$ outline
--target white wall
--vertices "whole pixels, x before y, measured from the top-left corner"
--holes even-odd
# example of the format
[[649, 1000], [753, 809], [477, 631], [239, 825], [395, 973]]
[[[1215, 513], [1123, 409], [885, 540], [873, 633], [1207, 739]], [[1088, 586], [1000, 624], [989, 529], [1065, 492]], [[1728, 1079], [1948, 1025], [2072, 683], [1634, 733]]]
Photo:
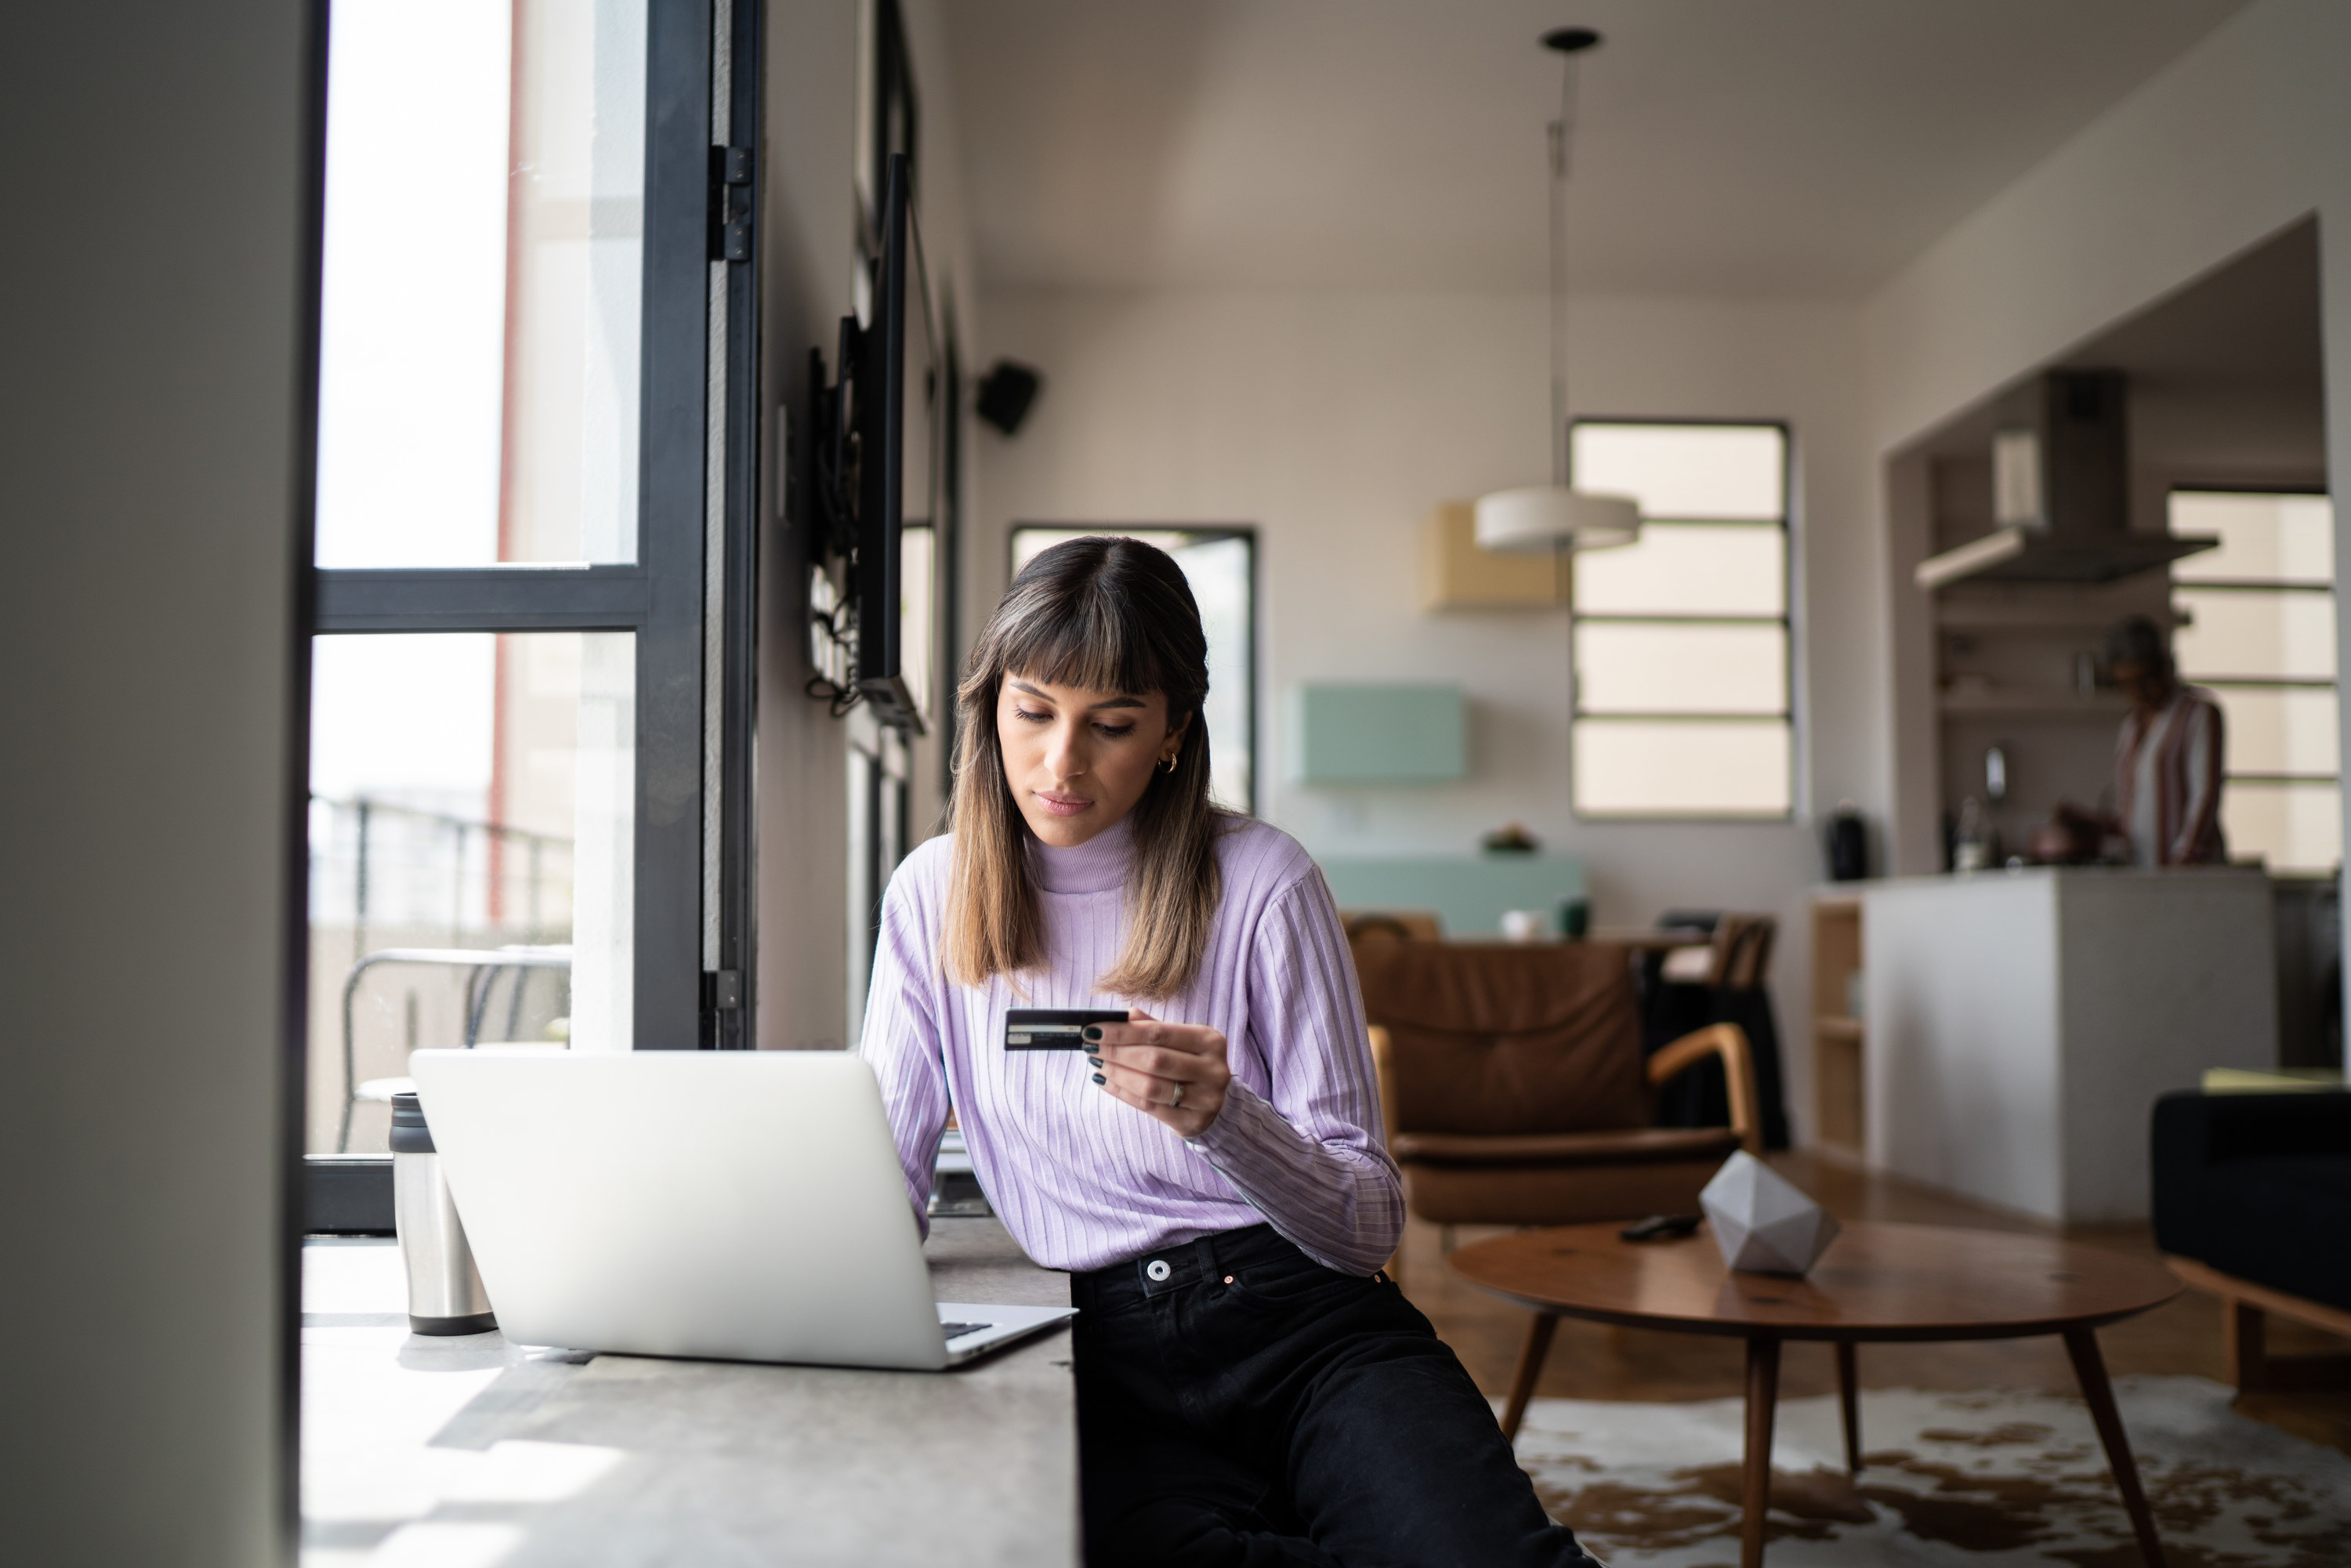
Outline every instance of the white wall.
[[21, 1563], [243, 1568], [293, 1561], [290, 1385], [294, 1239], [285, 1178], [297, 1145], [299, 1025], [298, 674], [294, 618], [298, 528], [304, 528], [307, 7], [294, 0], [226, 0], [213, 5], [10, 6], [0, 28], [0, 199], [9, 234], [0, 267], [0, 1035], [8, 1068], [0, 1162], [0, 1556]]
[[[1433, 504], [1548, 476], [1546, 306], [1541, 296], [991, 292], [982, 345], [1041, 367], [1047, 386], [1018, 437], [980, 433], [980, 538], [988, 599], [1003, 581], [1011, 524], [1252, 523], [1261, 530], [1260, 812], [1324, 854], [1391, 848], [1470, 852], [1480, 834], [1511, 819], [1589, 864], [1600, 924], [1646, 924], [1668, 906], [1771, 910], [1783, 924], [1774, 974], [1798, 1118], [1809, 1113], [1808, 1052], [1799, 1025], [1808, 1015], [1808, 887], [1822, 875], [1817, 816], [1848, 796], [1875, 816], [1886, 798], [1875, 582], [1878, 575], [1857, 311], [1832, 305], [1615, 298], [1575, 301], [1572, 368], [1579, 412], [1631, 415], [1786, 419], [1795, 436], [1801, 762], [1799, 821], [1779, 824], [1579, 823], [1569, 810], [1567, 622], [1563, 612], [1425, 615], [1418, 607], [1417, 527]], [[1293, 686], [1317, 679], [1456, 679], [1474, 700], [1471, 777], [1439, 789], [1328, 790], [1290, 782], [1282, 714]]]
[[[2264, 0], [2223, 26], [1956, 227], [1881, 290], [1865, 307], [1873, 446], [1883, 457], [2005, 384], [2041, 367], [2307, 214], [2319, 216], [2327, 384], [2351, 386], [2351, 247], [2338, 242], [2351, 217], [2351, 8], [2335, 0]], [[1931, 650], [1923, 633], [1928, 603], [1909, 582], [1909, 569], [1928, 549], [1919, 507], [1905, 504], [1902, 473], [1888, 471], [1886, 498], [1891, 525], [1883, 588], [1897, 673], [1884, 692], [1902, 740], [1888, 764], [1901, 774], [1896, 837], [1907, 849], [1899, 869], [1929, 870], [1934, 828], [1933, 722]], [[2332, 470], [2351, 473], [2351, 398], [2330, 398], [2326, 443]], [[2338, 509], [2338, 559], [2351, 559], [2351, 508]]]

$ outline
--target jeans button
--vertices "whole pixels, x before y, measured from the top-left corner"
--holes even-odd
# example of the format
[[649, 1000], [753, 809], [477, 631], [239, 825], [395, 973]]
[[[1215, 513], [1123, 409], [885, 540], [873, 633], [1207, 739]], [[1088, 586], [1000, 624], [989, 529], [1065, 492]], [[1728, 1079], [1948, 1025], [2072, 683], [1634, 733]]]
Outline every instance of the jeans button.
[[1147, 1263], [1144, 1270], [1145, 1276], [1155, 1282], [1164, 1282], [1170, 1277], [1172, 1270], [1170, 1266], [1165, 1260], [1154, 1259]]

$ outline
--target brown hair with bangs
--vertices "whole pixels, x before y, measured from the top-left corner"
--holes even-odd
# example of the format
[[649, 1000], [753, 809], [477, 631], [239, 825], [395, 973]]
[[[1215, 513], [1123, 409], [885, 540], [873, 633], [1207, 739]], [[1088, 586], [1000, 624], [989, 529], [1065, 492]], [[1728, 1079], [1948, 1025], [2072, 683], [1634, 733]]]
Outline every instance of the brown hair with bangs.
[[940, 954], [949, 978], [967, 987], [1034, 969], [1043, 960], [1029, 831], [1006, 776], [996, 714], [1002, 683], [1012, 676], [1131, 695], [1165, 695], [1171, 727], [1185, 727], [1174, 770], [1157, 770], [1130, 814], [1134, 855], [1125, 887], [1126, 936], [1118, 962], [1093, 983], [1103, 992], [1153, 1001], [1173, 997], [1194, 981], [1206, 953], [1219, 891], [1214, 841], [1225, 814], [1210, 804], [1210, 746], [1201, 710], [1207, 688], [1207, 643], [1197, 608], [1182, 570], [1166, 553], [1133, 538], [1087, 536], [1043, 550], [1018, 575], [973, 648], [956, 695], [962, 728], [949, 810], [954, 863]]

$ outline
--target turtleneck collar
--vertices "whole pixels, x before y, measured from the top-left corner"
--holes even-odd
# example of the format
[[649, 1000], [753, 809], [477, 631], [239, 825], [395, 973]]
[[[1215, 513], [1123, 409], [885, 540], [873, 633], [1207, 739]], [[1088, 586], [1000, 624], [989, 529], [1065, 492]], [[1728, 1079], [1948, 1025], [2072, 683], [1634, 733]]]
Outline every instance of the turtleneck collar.
[[1082, 844], [1072, 848], [1059, 848], [1048, 845], [1029, 833], [1029, 845], [1040, 885], [1045, 892], [1056, 894], [1095, 894], [1123, 888], [1132, 849], [1131, 817], [1123, 818]]

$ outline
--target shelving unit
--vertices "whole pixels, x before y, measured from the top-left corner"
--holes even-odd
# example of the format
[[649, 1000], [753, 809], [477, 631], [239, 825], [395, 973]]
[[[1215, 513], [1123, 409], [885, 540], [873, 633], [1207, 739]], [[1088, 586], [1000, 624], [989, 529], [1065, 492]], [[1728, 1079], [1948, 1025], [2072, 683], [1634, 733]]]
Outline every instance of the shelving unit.
[[[2103, 601], [2070, 604], [2056, 602], [2046, 597], [2010, 601], [1943, 598], [1937, 600], [1936, 625], [1948, 630], [1990, 630], [2078, 631], [2100, 633], [2120, 615], [2115, 608]], [[2189, 618], [2175, 609], [2149, 617], [2175, 627], [2188, 623]], [[2147, 612], [2136, 604], [2119, 613]], [[2077, 596], [2088, 591], [2073, 590]]]
[[2090, 696], [2030, 691], [1976, 693], [1946, 690], [1938, 695], [1938, 709], [1946, 715], [1993, 716], [2084, 716], [2118, 717], [2127, 710], [2127, 701], [2118, 695], [2102, 692]]
[[1813, 908], [1813, 1023], [1815, 1128], [1818, 1143], [1830, 1149], [1859, 1157], [1865, 1146], [1864, 1082], [1865, 1020], [1848, 1011], [1853, 978], [1862, 968], [1862, 903], [1856, 895], [1825, 894], [1815, 897]]

